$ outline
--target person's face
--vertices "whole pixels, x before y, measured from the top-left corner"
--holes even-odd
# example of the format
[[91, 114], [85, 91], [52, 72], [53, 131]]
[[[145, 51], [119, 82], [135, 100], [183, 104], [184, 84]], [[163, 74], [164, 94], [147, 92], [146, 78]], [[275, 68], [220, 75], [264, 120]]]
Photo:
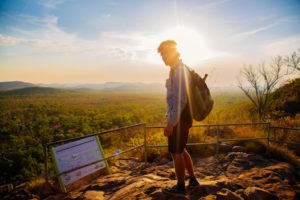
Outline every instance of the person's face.
[[162, 59], [167, 66], [168, 64], [168, 53], [170, 52], [166, 51], [162, 51], [161, 54]]
[[165, 50], [161, 52], [161, 55], [162, 59], [166, 65], [171, 66], [175, 63], [176, 59], [178, 59], [178, 53], [174, 50]]

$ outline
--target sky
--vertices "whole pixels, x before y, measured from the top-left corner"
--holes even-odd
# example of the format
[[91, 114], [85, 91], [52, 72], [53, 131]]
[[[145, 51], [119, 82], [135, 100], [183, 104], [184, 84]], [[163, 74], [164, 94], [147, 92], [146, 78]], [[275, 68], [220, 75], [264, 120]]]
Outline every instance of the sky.
[[272, 56], [280, 55], [284, 56], [289, 55], [300, 48], [300, 0], [193, 0], [153, 0], [149, 1], [133, 0], [0, 0], [0, 81], [22, 81], [34, 83], [84, 83], [129, 82], [163, 83], [168, 76], [169, 67], [165, 66], [156, 49], [163, 40], [172, 39], [176, 41], [184, 63], [196, 70], [201, 75], [208, 74], [207, 82], [211, 85], [218, 86], [236, 86], [241, 67], [251, 64], [255, 66], [262, 62], [270, 62]]

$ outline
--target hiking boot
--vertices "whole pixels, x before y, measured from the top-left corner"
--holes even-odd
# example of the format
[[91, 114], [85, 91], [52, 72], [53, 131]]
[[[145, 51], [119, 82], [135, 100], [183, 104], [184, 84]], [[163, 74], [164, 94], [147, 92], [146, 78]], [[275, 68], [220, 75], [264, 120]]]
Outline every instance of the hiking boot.
[[169, 195], [176, 196], [184, 196], [186, 195], [186, 191], [185, 187], [184, 189], [181, 189], [178, 185], [174, 185], [172, 188], [168, 187], [164, 188], [162, 191], [167, 194]]
[[197, 177], [193, 177], [191, 178], [190, 176], [189, 181], [188, 188], [195, 188], [199, 186], [200, 185], [196, 178]]

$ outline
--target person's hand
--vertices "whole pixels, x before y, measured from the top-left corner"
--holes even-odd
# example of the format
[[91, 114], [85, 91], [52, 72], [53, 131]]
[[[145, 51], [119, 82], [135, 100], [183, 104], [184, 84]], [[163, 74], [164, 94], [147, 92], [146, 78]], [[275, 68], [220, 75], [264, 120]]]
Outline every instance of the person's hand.
[[173, 131], [173, 126], [171, 124], [167, 123], [166, 127], [164, 129], [164, 135], [167, 137], [171, 136]]

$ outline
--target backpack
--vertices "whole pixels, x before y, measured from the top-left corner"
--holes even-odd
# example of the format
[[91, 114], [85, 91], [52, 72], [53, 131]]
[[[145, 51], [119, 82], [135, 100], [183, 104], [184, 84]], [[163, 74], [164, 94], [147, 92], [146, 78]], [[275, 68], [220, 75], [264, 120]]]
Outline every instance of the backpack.
[[210, 91], [205, 82], [205, 80], [207, 76], [207, 73], [204, 78], [202, 78], [193, 70], [192, 70], [187, 66], [185, 66], [188, 70], [191, 76], [191, 81], [188, 90], [188, 97], [190, 109], [191, 114], [193, 119], [197, 121], [201, 121], [205, 119], [205, 118], [211, 111], [213, 107], [214, 102], [211, 97]]

